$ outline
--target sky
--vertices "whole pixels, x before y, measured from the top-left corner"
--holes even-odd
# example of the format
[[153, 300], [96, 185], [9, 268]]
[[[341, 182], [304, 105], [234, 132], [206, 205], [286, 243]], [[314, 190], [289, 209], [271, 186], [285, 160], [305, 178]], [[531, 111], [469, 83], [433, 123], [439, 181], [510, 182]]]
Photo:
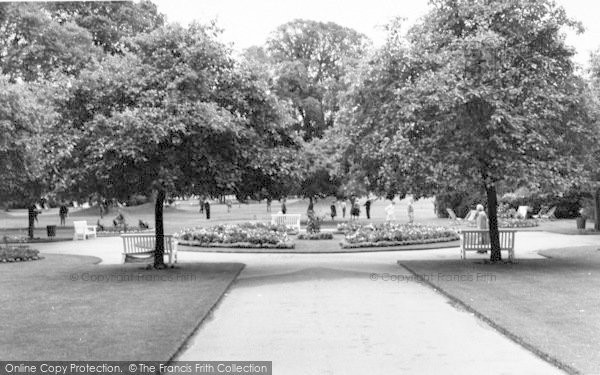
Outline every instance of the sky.
[[[195, 20], [201, 23], [207, 23], [214, 19], [224, 31], [222, 38], [224, 42], [232, 44], [234, 49], [240, 51], [251, 46], [264, 44], [270, 33], [280, 25], [298, 18], [326, 22], [330, 21], [356, 30], [365, 34], [373, 40], [376, 46], [382, 45], [385, 39], [384, 25], [393, 18], [399, 16], [407, 19], [407, 24], [412, 24], [428, 11], [428, 0], [375, 0], [361, 1], [349, 0], [345, 1], [329, 0], [151, 0], [157, 5], [160, 12], [166, 14], [168, 22], [175, 22], [185, 25]], [[600, 2], [596, 0], [555, 0], [558, 4], [564, 7], [570, 17], [582, 22], [587, 30], [584, 34], [577, 35], [573, 32], [568, 32], [567, 43], [575, 47], [577, 51], [576, 61], [585, 66], [590, 52], [600, 47], [600, 23], [598, 19], [600, 8]]]

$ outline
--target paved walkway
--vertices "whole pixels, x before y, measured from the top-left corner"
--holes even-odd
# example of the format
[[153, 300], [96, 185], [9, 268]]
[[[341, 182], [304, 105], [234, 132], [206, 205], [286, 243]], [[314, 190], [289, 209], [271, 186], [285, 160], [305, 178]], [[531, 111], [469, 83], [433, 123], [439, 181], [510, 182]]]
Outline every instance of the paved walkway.
[[[241, 262], [247, 265], [235, 284], [209, 319], [200, 328], [178, 360], [272, 360], [275, 374], [437, 373], [447, 371], [469, 374], [479, 373], [500, 374], [549, 374], [561, 372], [495, 331], [470, 314], [453, 307], [445, 297], [418, 283], [409, 280], [409, 273], [397, 266], [397, 260], [422, 259], [458, 259], [458, 248], [441, 250], [348, 254], [247, 254], [179, 252], [179, 262]], [[597, 236], [569, 236], [539, 232], [522, 232], [517, 234], [516, 258], [536, 258], [536, 250], [566, 246], [598, 244]], [[78, 254], [99, 256], [107, 263], [120, 263], [121, 240], [116, 238], [36, 245], [43, 252]]]

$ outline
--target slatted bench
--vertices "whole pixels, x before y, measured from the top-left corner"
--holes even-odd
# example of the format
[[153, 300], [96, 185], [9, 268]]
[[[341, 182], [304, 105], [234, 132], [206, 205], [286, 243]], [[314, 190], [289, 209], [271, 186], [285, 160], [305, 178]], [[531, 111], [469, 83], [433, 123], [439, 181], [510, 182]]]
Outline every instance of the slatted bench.
[[[155, 234], [147, 233], [149, 234], [122, 234], [121, 237], [123, 240], [123, 263], [146, 261], [154, 258], [155, 244]], [[164, 255], [168, 257], [168, 263], [172, 268], [177, 261], [177, 240], [171, 235], [164, 235]]]
[[97, 237], [96, 225], [88, 225], [86, 221], [73, 221], [74, 229], [74, 233], [73, 240], [77, 240], [81, 237], [84, 240], [92, 236], [95, 238]]
[[299, 231], [300, 231], [300, 224], [301, 214], [273, 214], [271, 217], [271, 223], [277, 225], [284, 225], [288, 227], [293, 227]]
[[[467, 230], [462, 230], [459, 232], [460, 238], [461, 259], [466, 259], [466, 251], [491, 251], [490, 239], [489, 234], [489, 230], [469, 229]], [[514, 260], [515, 230], [508, 230], [505, 229], [499, 230], [500, 246], [501, 251], [508, 251], [509, 260]]]

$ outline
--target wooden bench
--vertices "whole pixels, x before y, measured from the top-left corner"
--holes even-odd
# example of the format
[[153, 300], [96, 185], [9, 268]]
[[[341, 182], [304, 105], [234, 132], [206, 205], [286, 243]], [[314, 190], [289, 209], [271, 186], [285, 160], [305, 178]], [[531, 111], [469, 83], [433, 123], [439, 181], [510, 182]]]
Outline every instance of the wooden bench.
[[86, 221], [73, 221], [74, 229], [74, 233], [73, 240], [77, 240], [81, 237], [84, 241], [90, 236], [97, 237], [96, 226], [94, 225], [88, 225]]
[[[490, 251], [491, 249], [489, 234], [489, 230], [470, 229], [468, 230], [462, 230], [459, 232], [460, 238], [461, 259], [466, 259], [466, 251]], [[505, 230], [499, 230], [500, 247], [501, 251], [508, 251], [509, 260], [514, 260], [515, 230]]]
[[271, 223], [277, 225], [284, 225], [288, 227], [293, 227], [299, 231], [300, 231], [300, 224], [301, 214], [273, 214], [271, 217]]
[[[123, 263], [149, 260], [154, 258], [155, 244], [155, 234], [151, 233], [146, 234], [122, 234], [121, 237], [123, 240]], [[168, 264], [172, 267], [177, 261], [177, 240], [171, 235], [164, 235], [164, 255], [168, 256]]]

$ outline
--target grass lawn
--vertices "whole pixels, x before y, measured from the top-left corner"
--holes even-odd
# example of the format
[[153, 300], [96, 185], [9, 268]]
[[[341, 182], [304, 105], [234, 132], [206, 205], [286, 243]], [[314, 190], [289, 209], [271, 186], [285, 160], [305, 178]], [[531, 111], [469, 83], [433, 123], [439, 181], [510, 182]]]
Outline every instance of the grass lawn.
[[486, 264], [480, 261], [402, 261], [401, 265], [426, 280], [431, 285], [456, 301], [459, 305], [476, 314], [516, 341], [571, 373], [600, 373], [600, 294], [597, 289], [600, 284], [600, 252], [598, 247], [579, 247], [544, 251], [540, 253], [551, 258], [538, 260], [521, 260], [516, 264]]
[[244, 266], [239, 264], [181, 264], [178, 268], [159, 271], [143, 269], [143, 265], [137, 264], [106, 266], [96, 265], [98, 258], [43, 254], [45, 259], [29, 262], [0, 264], [0, 317], [0, 352], [5, 359], [22, 360], [149, 360], [166, 361], [172, 358], [215, 305]]

